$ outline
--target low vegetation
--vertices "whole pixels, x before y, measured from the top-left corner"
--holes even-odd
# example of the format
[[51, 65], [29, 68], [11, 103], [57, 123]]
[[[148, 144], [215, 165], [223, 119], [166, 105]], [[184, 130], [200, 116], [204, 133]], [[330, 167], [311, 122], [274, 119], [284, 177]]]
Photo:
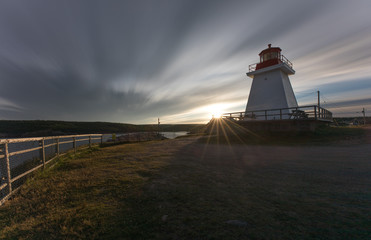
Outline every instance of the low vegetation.
[[0, 137], [30, 137], [75, 134], [111, 133], [141, 132], [152, 131], [194, 131], [198, 131], [199, 128], [202, 128], [203, 124], [161, 124], [159, 129], [157, 124], [153, 124], [139, 125], [118, 123], [100, 122], [79, 122], [57, 121], [32, 120], [27, 121], [5, 120], [0, 120]]
[[62, 158], [54, 168], [41, 172], [27, 183], [14, 198], [0, 208], [0, 239], [6, 239], [368, 239], [371, 234], [369, 214], [371, 197], [370, 166], [368, 157], [370, 152], [368, 145], [339, 147], [253, 145], [205, 144], [203, 139], [209, 138], [192, 136], [171, 140], [119, 145], [84, 151], [76, 156], [70, 155]]

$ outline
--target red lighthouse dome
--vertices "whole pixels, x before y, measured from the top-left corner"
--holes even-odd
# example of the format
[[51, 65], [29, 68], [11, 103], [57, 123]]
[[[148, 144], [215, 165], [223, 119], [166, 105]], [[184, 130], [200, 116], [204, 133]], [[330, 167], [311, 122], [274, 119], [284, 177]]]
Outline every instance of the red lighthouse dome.
[[268, 44], [268, 48], [260, 52], [259, 57], [260, 55], [260, 61], [256, 66], [256, 70], [281, 63], [281, 49], [278, 47], [271, 47], [271, 44]]

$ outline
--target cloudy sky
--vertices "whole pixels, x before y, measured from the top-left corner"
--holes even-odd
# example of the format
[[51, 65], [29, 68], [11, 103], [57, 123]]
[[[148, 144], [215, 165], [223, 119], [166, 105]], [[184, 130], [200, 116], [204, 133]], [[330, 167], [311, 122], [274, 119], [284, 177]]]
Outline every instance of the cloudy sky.
[[249, 65], [258, 61], [258, 53], [267, 47], [267, 43], [281, 47], [285, 56], [293, 62], [296, 74], [290, 77], [299, 105], [315, 104], [317, 100], [316, 90], [321, 90], [321, 104], [339, 116], [353, 115], [357, 117], [364, 106], [371, 114], [371, 0], [310, 0], [240, 0], [201, 0], [107, 0], [101, 1], [88, 0], [0, 1], [0, 119], [25, 119], [120, 122], [131, 123], [156, 123], [158, 117], [165, 123], [207, 122], [214, 112], [244, 111], [252, 80], [246, 76]]

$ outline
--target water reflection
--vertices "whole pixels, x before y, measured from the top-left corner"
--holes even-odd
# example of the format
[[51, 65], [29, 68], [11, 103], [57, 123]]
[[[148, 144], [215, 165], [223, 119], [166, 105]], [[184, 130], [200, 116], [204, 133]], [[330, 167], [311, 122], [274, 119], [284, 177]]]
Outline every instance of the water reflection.
[[173, 139], [179, 136], [183, 136], [188, 134], [188, 132], [186, 131], [180, 131], [176, 132], [159, 132], [165, 137], [171, 139]]

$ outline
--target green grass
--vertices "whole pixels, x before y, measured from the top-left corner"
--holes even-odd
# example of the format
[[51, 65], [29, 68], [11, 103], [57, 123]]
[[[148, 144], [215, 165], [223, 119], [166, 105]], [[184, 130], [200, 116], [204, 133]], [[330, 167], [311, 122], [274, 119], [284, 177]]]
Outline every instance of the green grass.
[[[359, 148], [309, 147], [253, 146], [219, 144], [205, 144], [195, 136], [180, 139], [120, 145], [85, 151], [76, 156], [69, 155], [61, 159], [55, 167], [39, 173], [23, 187], [15, 197], [0, 208], [0, 239], [7, 239], [368, 239], [371, 233], [369, 216], [371, 196], [370, 185], [370, 166], [366, 157], [351, 153]], [[242, 227], [227, 223], [231, 220], [242, 221]]]
[[[97, 239], [103, 233], [110, 234], [112, 226], [111, 221], [117, 214], [117, 210], [126, 208], [125, 200], [140, 193], [140, 188], [148, 177], [145, 173], [160, 167], [163, 163], [156, 160], [148, 161], [142, 159], [139, 163], [128, 156], [127, 161], [121, 161], [121, 157], [117, 159], [115, 147], [111, 147], [104, 152], [98, 150], [85, 152], [74, 157], [69, 156], [62, 158], [55, 168], [40, 173], [32, 180], [28, 181], [15, 198], [0, 209], [1, 239], [27, 239], [32, 238], [37, 239], [60, 238], [93, 238]], [[130, 151], [140, 150], [140, 145], [130, 146]]]

